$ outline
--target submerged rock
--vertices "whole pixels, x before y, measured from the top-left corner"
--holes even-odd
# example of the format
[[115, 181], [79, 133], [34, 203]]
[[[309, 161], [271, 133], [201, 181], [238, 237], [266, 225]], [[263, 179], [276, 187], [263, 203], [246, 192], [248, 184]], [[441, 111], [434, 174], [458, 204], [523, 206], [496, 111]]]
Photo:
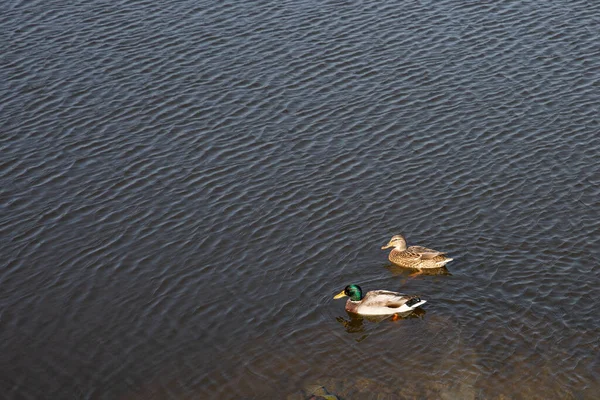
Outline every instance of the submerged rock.
[[305, 386], [304, 391], [307, 395], [309, 399], [314, 400], [340, 400], [337, 396], [330, 393], [325, 387], [326, 386], [315, 384], [317, 385], [309, 385]]

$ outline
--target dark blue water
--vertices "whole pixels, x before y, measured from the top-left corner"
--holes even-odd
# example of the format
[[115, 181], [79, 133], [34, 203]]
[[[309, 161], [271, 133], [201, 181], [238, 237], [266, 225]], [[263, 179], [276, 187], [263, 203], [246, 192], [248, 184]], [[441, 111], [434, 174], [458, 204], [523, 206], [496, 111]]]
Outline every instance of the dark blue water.
[[[298, 398], [308, 393], [307, 384], [322, 385], [341, 398], [596, 398], [600, 392], [600, 270], [598, 266], [600, 194], [600, 5], [593, 2], [353, 1], [296, 1], [212, 2], [184, 1], [5, 1], [0, 4], [0, 390], [4, 398], [176, 399]], [[351, 282], [366, 289], [387, 289], [419, 294], [429, 302], [408, 319], [376, 322], [350, 318], [332, 297]], [[410, 272], [390, 265], [381, 246], [401, 231], [410, 243], [449, 252], [448, 275], [409, 276]]]

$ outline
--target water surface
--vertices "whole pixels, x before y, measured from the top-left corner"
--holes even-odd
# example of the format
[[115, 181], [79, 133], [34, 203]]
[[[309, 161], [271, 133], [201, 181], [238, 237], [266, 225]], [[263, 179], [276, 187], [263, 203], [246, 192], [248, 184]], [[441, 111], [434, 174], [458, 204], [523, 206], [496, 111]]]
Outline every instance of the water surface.
[[[3, 1], [0, 16], [0, 356], [1, 389], [5, 398], [176, 399], [282, 398], [300, 391], [309, 382], [325, 385], [345, 398], [441, 398], [596, 398], [600, 390], [599, 212], [600, 4], [581, 0], [567, 2], [379, 1], [98, 1]], [[429, 302], [410, 319], [376, 322], [350, 318], [332, 297], [348, 283], [358, 283], [365, 289], [389, 289], [419, 294]], [[447, 251], [455, 260], [447, 266], [450, 274], [408, 278], [409, 272], [390, 266], [381, 246], [400, 231], [413, 243]]]

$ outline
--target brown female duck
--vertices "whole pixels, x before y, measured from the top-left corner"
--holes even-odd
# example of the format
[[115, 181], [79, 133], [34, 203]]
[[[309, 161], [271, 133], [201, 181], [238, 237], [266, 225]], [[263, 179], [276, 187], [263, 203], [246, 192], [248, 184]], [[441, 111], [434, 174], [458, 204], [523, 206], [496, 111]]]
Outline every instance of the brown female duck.
[[387, 245], [382, 247], [382, 250], [392, 247], [394, 248], [390, 253], [388, 259], [394, 264], [402, 267], [416, 269], [420, 272], [424, 269], [442, 268], [447, 263], [454, 259], [447, 257], [445, 253], [419, 246], [412, 246], [408, 247], [404, 236], [400, 235], [394, 235]]

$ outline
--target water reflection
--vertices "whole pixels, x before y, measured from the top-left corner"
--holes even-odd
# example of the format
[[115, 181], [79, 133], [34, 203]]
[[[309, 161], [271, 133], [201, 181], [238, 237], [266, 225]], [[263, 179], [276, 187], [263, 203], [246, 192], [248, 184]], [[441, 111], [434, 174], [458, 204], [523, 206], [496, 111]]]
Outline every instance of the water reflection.
[[352, 334], [364, 333], [361, 336], [354, 340], [361, 342], [369, 336], [369, 331], [373, 329], [378, 324], [387, 321], [395, 323], [401, 320], [413, 318], [424, 318], [426, 311], [420, 307], [416, 309], [403, 313], [397, 313], [392, 315], [376, 316], [364, 316], [346, 311], [347, 318], [340, 316], [336, 317], [336, 321], [343, 325], [347, 333]]
[[420, 272], [414, 269], [402, 267], [390, 263], [384, 267], [389, 270], [393, 275], [398, 276], [403, 276], [414, 277], [419, 275], [424, 276], [446, 275], [450, 276], [452, 275], [445, 265], [440, 268], [428, 269], [424, 269]]

